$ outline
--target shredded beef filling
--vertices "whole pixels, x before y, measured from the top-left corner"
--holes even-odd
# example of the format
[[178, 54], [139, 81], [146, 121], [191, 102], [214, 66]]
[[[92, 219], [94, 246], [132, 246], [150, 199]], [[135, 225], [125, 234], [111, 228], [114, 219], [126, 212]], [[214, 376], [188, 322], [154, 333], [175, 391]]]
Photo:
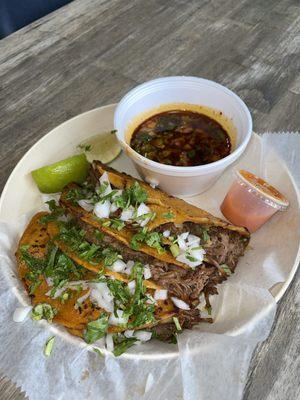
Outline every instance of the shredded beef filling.
[[179, 235], [184, 232], [188, 232], [201, 238], [203, 238], [203, 232], [206, 231], [210, 239], [203, 247], [205, 248], [207, 261], [213, 265], [218, 266], [225, 263], [233, 272], [241, 255], [242, 256], [249, 241], [249, 239], [241, 236], [239, 233], [220, 227], [212, 227], [196, 224], [192, 222], [186, 222], [180, 225], [177, 225], [170, 223], [165, 224], [156, 229], [161, 232], [169, 229], [172, 235]]
[[125, 262], [131, 260], [136, 261], [140, 261], [146, 264], [149, 264], [152, 276], [152, 280], [163, 287], [167, 289], [172, 296], [177, 297], [192, 305], [197, 305], [199, 302], [199, 296], [207, 284], [213, 280], [217, 283], [221, 282], [224, 278], [218, 269], [207, 264], [194, 270], [186, 270], [175, 265], [164, 262], [153, 257], [138, 251], [135, 251], [117, 240], [117, 239], [105, 234], [101, 240], [97, 239], [94, 234], [94, 228], [80, 220], [78, 220], [78, 225], [86, 231], [85, 237], [88, 242], [103, 246], [103, 243], [110, 246], [120, 252]]
[[[206, 322], [213, 323], [212, 318], [202, 318], [198, 309], [194, 309], [186, 311], [184, 310], [179, 310], [178, 315], [178, 320], [180, 325], [182, 329], [191, 329], [195, 325], [199, 324], [201, 322]], [[175, 325], [172, 323], [168, 323], [164, 324], [157, 325], [151, 329], [151, 330], [156, 338], [162, 341], [170, 342], [174, 339], [174, 335], [178, 332]]]

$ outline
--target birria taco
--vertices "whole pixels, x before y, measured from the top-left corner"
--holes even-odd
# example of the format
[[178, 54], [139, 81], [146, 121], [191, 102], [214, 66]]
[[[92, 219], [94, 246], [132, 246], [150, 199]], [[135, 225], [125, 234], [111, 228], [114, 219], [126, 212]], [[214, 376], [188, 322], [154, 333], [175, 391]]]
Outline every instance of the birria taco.
[[172, 341], [179, 332], [202, 321], [211, 322], [209, 296], [217, 293], [217, 285], [225, 280], [233, 272], [249, 241], [249, 232], [244, 228], [233, 226], [218, 218], [179, 199], [169, 196], [165, 193], [123, 173], [118, 172], [98, 162], [93, 162], [88, 180], [83, 185], [71, 184], [64, 188], [58, 206], [51, 202], [51, 213], [40, 213], [33, 217], [21, 239], [17, 253], [19, 272], [34, 305], [33, 316], [37, 319], [45, 317], [65, 326], [69, 331], [91, 343], [104, 336], [111, 344], [114, 339], [116, 355], [139, 340], [147, 340], [152, 337]]

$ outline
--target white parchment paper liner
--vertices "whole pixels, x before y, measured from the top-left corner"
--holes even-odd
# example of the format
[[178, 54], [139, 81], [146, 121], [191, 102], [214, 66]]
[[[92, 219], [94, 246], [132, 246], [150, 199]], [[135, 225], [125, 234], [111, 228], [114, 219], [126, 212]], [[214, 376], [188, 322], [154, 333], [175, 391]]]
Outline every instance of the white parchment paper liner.
[[[253, 235], [251, 247], [239, 264], [235, 274], [224, 284], [219, 287], [219, 295], [212, 300], [214, 325], [204, 324], [179, 336], [178, 345], [179, 355], [175, 355], [176, 347], [169, 348], [164, 357], [157, 352], [158, 343], [154, 342], [130, 349], [128, 356], [117, 358], [107, 355], [103, 358], [89, 350], [77, 339], [69, 340], [61, 328], [51, 327], [45, 322], [38, 323], [28, 320], [21, 324], [13, 323], [12, 313], [20, 303], [25, 304], [28, 300], [18, 281], [14, 278], [15, 270], [14, 252], [16, 244], [30, 215], [10, 224], [0, 223], [0, 264], [1, 268], [0, 283], [0, 370], [17, 384], [32, 400], [99, 399], [113, 400], [118, 399], [181, 399], [190, 400], [201, 399], [212, 400], [241, 399], [252, 353], [257, 344], [268, 336], [274, 319], [277, 304], [268, 289], [278, 282], [283, 282], [287, 279], [293, 256], [295, 259], [295, 242], [300, 225], [298, 205], [294, 196], [288, 211], [284, 214], [278, 214], [260, 231]], [[280, 188], [289, 199], [293, 189], [282, 180], [280, 168], [276, 168], [275, 150], [286, 163], [299, 186], [300, 178], [299, 168], [300, 135], [295, 133], [263, 134], [263, 152], [254, 142], [235, 166], [251, 170]], [[232, 173], [226, 172], [213, 188], [203, 195], [189, 200], [220, 216], [218, 207], [234, 177]], [[53, 333], [57, 335], [53, 353], [49, 359], [44, 358], [41, 352], [46, 341]], [[289, 243], [294, 235], [293, 244]], [[139, 358], [130, 355], [139, 354]]]

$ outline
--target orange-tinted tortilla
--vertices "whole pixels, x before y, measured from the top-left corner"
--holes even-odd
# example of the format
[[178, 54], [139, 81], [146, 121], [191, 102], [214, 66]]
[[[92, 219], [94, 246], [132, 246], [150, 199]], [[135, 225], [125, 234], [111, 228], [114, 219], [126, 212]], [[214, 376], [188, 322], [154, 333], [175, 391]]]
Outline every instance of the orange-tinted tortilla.
[[[93, 162], [93, 166], [96, 176], [101, 176], [104, 172], [108, 172], [108, 177], [112, 185], [118, 189], [130, 188], [136, 180], [148, 192], [148, 199], [146, 203], [152, 211], [156, 213], [156, 217], [146, 225], [149, 231], [153, 230], [161, 225], [168, 223], [181, 224], [185, 222], [192, 222], [207, 227], [216, 226], [236, 232], [245, 237], [249, 237], [250, 235], [247, 229], [231, 225], [224, 221], [211, 215], [205, 211], [200, 209], [181, 200], [168, 195], [159, 189], [154, 189], [146, 183], [138, 180], [124, 173], [120, 173], [98, 162]], [[70, 189], [78, 188], [77, 184], [69, 184], [63, 191], [60, 200], [61, 205], [71, 214], [88, 224], [121, 242], [130, 248], [131, 240], [135, 232], [130, 226], [126, 226], [119, 231], [109, 226], [104, 226], [94, 214], [87, 211], [67, 199], [67, 194]], [[140, 243], [139, 250], [155, 258], [167, 263], [174, 264], [182, 268], [187, 269], [191, 268], [185, 264], [176, 260], [170, 251], [159, 253], [156, 249], [149, 246], [144, 243]], [[171, 218], [167, 218], [165, 214], [171, 215]]]
[[[88, 299], [83, 302], [81, 310], [75, 309], [75, 305], [78, 299], [87, 293], [87, 289], [78, 292], [72, 290], [72, 297], [67, 300], [63, 303], [58, 299], [54, 299], [45, 294], [52, 288], [47, 283], [43, 276], [39, 276], [42, 282], [31, 296], [32, 306], [42, 303], [46, 303], [56, 308], [57, 312], [53, 321], [67, 328], [69, 332], [77, 336], [82, 336], [88, 322], [97, 319], [101, 313], [106, 310], [93, 307], [91, 301]], [[45, 225], [40, 222], [41, 217], [48, 214], [44, 212], [40, 212], [33, 217], [29, 223], [20, 240], [16, 254], [19, 275], [28, 293], [30, 282], [27, 278], [26, 275], [30, 270], [22, 258], [20, 250], [21, 246], [25, 245], [29, 245], [28, 251], [33, 257], [42, 259], [46, 256], [47, 246], [51, 238]], [[170, 322], [175, 314], [173, 303], [170, 300], [157, 302], [155, 315], [156, 319], [155, 323], [150, 325], [137, 327], [136, 329], [150, 328], [158, 323], [165, 323]], [[91, 280], [97, 276], [87, 269], [86, 273], [82, 280]], [[124, 331], [124, 327], [113, 326], [109, 326], [109, 332], [120, 332]], [[153, 289], [149, 289], [149, 293], [153, 295]], [[81, 263], [82, 267], [86, 266]]]
[[[116, 279], [127, 283], [129, 282], [128, 275], [119, 273], [105, 268], [104, 264], [101, 262], [97, 264], [92, 264], [85, 260], [82, 260], [75, 252], [68, 248], [68, 246], [56, 237], [58, 236], [59, 230], [58, 224], [55, 222], [50, 222], [47, 227], [47, 231], [54, 242], [60, 249], [62, 251], [70, 258], [79, 265], [93, 272], [97, 273], [102, 270], [106, 276], [110, 276]], [[144, 280], [144, 286], [151, 289], [163, 289], [154, 282], [150, 280]]]
[[[185, 222], [192, 222], [212, 226], [216, 226], [240, 233], [243, 236], [249, 237], [250, 235], [247, 229], [232, 225], [221, 219], [213, 216], [213, 215], [201, 209], [182, 200], [171, 196], [157, 188], [153, 188], [148, 184], [130, 176], [125, 173], [121, 173], [105, 165], [98, 161], [94, 161], [92, 166], [96, 174], [100, 176], [107, 171], [109, 180], [113, 186], [119, 189], [127, 188], [133, 185], [135, 181], [138, 181], [141, 186], [147, 191], [148, 195], [147, 205], [152, 209], [157, 212], [157, 217], [147, 225], [150, 231], [165, 223], [172, 222], [179, 224]], [[163, 214], [169, 211], [174, 214], [174, 218], [169, 219], [164, 217]]]

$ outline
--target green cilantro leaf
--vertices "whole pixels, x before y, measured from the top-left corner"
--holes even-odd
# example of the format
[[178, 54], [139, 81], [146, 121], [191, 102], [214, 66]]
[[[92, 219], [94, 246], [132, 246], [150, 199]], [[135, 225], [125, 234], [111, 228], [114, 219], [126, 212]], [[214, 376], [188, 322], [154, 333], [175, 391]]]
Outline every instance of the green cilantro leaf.
[[233, 273], [232, 272], [228, 266], [227, 264], [221, 264], [220, 267], [221, 270], [225, 272], [227, 276], [229, 276]]
[[31, 313], [31, 318], [34, 320], [38, 320], [45, 319], [49, 322], [51, 323], [54, 317], [57, 313], [57, 310], [49, 304], [45, 303], [39, 303], [41, 304], [37, 304], [33, 309]]
[[126, 338], [119, 342], [114, 348], [113, 354], [117, 357], [124, 353], [128, 349], [133, 346], [136, 341], [139, 339], [132, 337], [130, 338]]
[[40, 218], [40, 222], [43, 223], [43, 224], [48, 222], [57, 220], [60, 217], [64, 215], [64, 209], [56, 204], [55, 200], [51, 200], [46, 202], [46, 204], [48, 204], [51, 214], [45, 215]]
[[108, 326], [109, 315], [105, 313], [101, 313], [98, 319], [93, 321], [90, 321], [87, 325], [86, 329], [84, 333], [84, 340], [89, 344], [93, 343], [104, 336], [107, 330]]
[[49, 338], [46, 343], [44, 349], [44, 354], [47, 358], [48, 357], [51, 355], [53, 348], [55, 340], [55, 337], [53, 336]]
[[163, 217], [167, 219], [171, 219], [174, 218], [174, 214], [172, 212], [168, 212], [164, 214], [163, 213]]
[[93, 347], [93, 351], [99, 355], [100, 357], [104, 357], [104, 355], [100, 349], [95, 347]]

